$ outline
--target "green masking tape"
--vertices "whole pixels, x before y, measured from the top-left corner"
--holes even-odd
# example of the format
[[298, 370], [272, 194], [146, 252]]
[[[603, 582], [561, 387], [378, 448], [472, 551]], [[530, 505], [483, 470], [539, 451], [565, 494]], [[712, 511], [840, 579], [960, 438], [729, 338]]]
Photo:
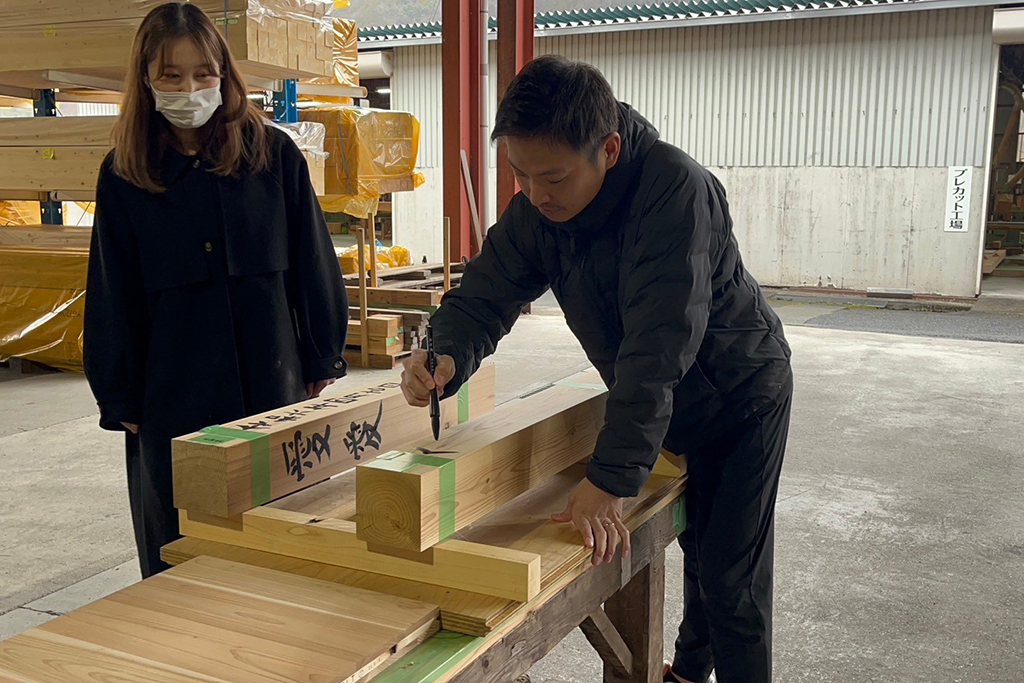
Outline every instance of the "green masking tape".
[[678, 536], [681, 536], [687, 527], [687, 519], [685, 505], [685, 494], [683, 494], [673, 507], [672, 513], [674, 526]]
[[255, 432], [223, 427], [218, 425], [204, 428], [201, 435], [194, 437], [189, 441], [202, 443], [215, 444], [225, 443], [233, 439], [242, 439], [250, 442], [251, 470], [251, 503], [253, 507], [265, 504], [271, 500], [270, 470], [270, 444], [269, 435]]
[[470, 407], [469, 384], [467, 381], [459, 390], [457, 395], [458, 409], [458, 424], [461, 424], [469, 420]]
[[380, 456], [372, 462], [363, 466], [398, 472], [406, 472], [419, 465], [435, 467], [439, 469], [439, 536], [441, 541], [455, 533], [455, 461], [451, 459], [437, 456], [399, 451], [391, 451]]

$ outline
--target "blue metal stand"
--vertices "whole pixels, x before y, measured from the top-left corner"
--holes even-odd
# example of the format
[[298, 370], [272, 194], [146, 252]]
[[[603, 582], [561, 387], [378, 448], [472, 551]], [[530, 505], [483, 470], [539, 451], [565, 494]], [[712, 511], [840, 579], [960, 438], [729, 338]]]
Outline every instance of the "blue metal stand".
[[[55, 117], [57, 113], [55, 91], [51, 89], [39, 90], [38, 96], [33, 102], [34, 117]], [[43, 224], [58, 225], [63, 224], [62, 202], [53, 200], [52, 195], [47, 195], [46, 199], [40, 202], [41, 220]]]
[[296, 81], [292, 79], [287, 79], [283, 81], [283, 90], [273, 92], [273, 112], [275, 121], [281, 123], [295, 123], [298, 121], [297, 110], [297, 92]]

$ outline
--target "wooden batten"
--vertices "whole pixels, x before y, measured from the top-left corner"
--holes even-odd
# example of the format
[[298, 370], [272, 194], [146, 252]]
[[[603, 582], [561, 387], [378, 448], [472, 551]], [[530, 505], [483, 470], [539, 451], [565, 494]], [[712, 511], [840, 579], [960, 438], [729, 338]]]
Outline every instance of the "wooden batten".
[[180, 511], [179, 525], [181, 533], [186, 536], [343, 567], [518, 601], [528, 601], [540, 591], [541, 561], [537, 554], [452, 539], [434, 548], [429, 561], [414, 560], [371, 551], [356, 536], [356, 525], [353, 521], [334, 518], [320, 518], [303, 513], [267, 507], [261, 507], [242, 513], [242, 529], [192, 520], [188, 511]]
[[[415, 290], [367, 287], [367, 304], [371, 306], [378, 305], [412, 306], [423, 307], [435, 307], [440, 305], [443, 292], [426, 290]], [[346, 286], [349, 301], [355, 304], [361, 303], [359, 287], [353, 286]]]
[[506, 405], [470, 427], [453, 430], [436, 443], [424, 442], [417, 448], [385, 454], [371, 463], [361, 463], [357, 468], [357, 514], [359, 538], [371, 544], [421, 553], [516, 497], [537, 486], [592, 452], [604, 420], [606, 391], [593, 370]]
[[[319, 482], [389, 450], [406, 447], [424, 439], [432, 432], [428, 411], [407, 405], [397, 381], [387, 381], [341, 394], [318, 398], [177, 438], [172, 441], [172, 466], [175, 507], [227, 518]], [[460, 400], [446, 401], [441, 425], [445, 430], [494, 410], [494, 368], [488, 364], [470, 384]]]

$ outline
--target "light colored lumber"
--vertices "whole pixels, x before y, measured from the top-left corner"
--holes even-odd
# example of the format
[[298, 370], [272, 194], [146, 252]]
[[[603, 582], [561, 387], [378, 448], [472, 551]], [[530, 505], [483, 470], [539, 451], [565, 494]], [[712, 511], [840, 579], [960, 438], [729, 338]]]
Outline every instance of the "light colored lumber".
[[1006, 257], [1006, 249], [998, 249], [996, 250], [985, 250], [983, 264], [983, 274], [992, 274], [999, 265]]
[[[442, 293], [437, 291], [376, 288], [366, 288], [366, 299], [368, 305], [426, 306], [440, 306]], [[360, 287], [348, 286], [346, 288], [350, 303], [361, 303], [363, 296], [360, 291]]]
[[[479, 595], [457, 587], [446, 593], [445, 599], [438, 598], [434, 590], [448, 591], [409, 580], [338, 567], [327, 562], [294, 558], [295, 546], [305, 546], [297, 553], [304, 556], [321, 556], [324, 541], [320, 536], [301, 533], [290, 534], [288, 547], [276, 547], [273, 552], [258, 551], [239, 545], [256, 543], [224, 531], [224, 525], [197, 529], [186, 527], [189, 531], [218, 537], [219, 543], [191, 536], [174, 542], [163, 549], [164, 560], [176, 564], [202, 553], [420, 600], [441, 605], [443, 628], [475, 636], [485, 635], [498, 627], [520, 608], [521, 602]], [[563, 509], [572, 490], [585, 475], [585, 465], [580, 462], [456, 534], [457, 540], [538, 554], [541, 562], [541, 590], [545, 591], [568, 575], [577, 576], [590, 567], [590, 551], [582, 545], [580, 535], [571, 524], [552, 524], [549, 516]], [[286, 510], [310, 520], [336, 517], [350, 519], [353, 513], [354, 481], [350, 472], [271, 504], [275, 509]], [[633, 531], [677, 499], [685, 484], [685, 475], [669, 477], [652, 475], [636, 497], [624, 500], [623, 521]]]
[[0, 147], [0, 190], [30, 190], [34, 191], [53, 190], [94, 190], [101, 164], [110, 148], [104, 147]]
[[[171, 446], [175, 507], [227, 518], [316, 483], [353, 467], [358, 461], [376, 457], [379, 453], [411, 445], [432, 433], [428, 411], [407, 405], [397, 381], [386, 381], [314, 399], [174, 439]], [[446, 430], [491, 411], [494, 406], [494, 367], [488, 364], [460, 398], [446, 403], [442, 417], [442, 428]], [[295, 467], [297, 448], [301, 467]], [[260, 439], [243, 438], [246, 434]]]
[[366, 271], [365, 260], [365, 234], [361, 228], [357, 233], [357, 255], [358, 271], [360, 275], [358, 289], [359, 293], [360, 323], [360, 366], [366, 368], [370, 366], [369, 359], [370, 349], [369, 349], [367, 305], [368, 299], [365, 275]]
[[53, 248], [74, 247], [89, 249], [92, 228], [86, 227], [63, 226], [57, 225], [12, 225], [10, 226], [0, 226], [0, 246], [11, 246], [16, 245], [37, 247], [49, 249]]
[[175, 566], [201, 555], [206, 555], [265, 568], [424, 602], [440, 606], [443, 628], [477, 636], [485, 635], [494, 625], [493, 617], [508, 605], [508, 600], [452, 588], [446, 588], [416, 581], [381, 575], [244, 547], [189, 537], [184, 537], [164, 546], [161, 552], [162, 560]]
[[594, 382], [596, 373], [590, 372], [506, 404], [468, 429], [455, 430], [434, 443], [423, 443], [421, 448], [390, 453], [357, 467], [357, 516], [360, 539], [378, 545], [420, 553], [590, 454], [604, 421], [605, 387]]
[[[388, 370], [392, 370], [397, 368], [400, 358], [407, 353], [402, 351], [400, 352], [384, 353], [378, 354], [370, 353], [367, 368], [369, 369]], [[344, 358], [350, 365], [358, 367], [362, 362], [360, 350], [356, 349], [347, 349], [344, 353]]]
[[79, 147], [100, 146], [109, 148], [113, 126], [117, 119], [117, 116], [95, 116], [67, 117], [40, 117], [0, 119], [0, 147]]
[[180, 683], [218, 682], [275, 683], [292, 680], [327, 680], [354, 683], [397, 650], [435, 627], [439, 609], [434, 605], [209, 557], [199, 557], [0, 643], [0, 681], [73, 683], [102, 680], [123, 680]]
[[449, 541], [433, 548], [429, 561], [418, 561], [370, 551], [356, 536], [356, 524], [348, 520], [316, 517], [306, 514], [262, 506], [242, 514], [243, 527], [240, 531], [214, 524], [205, 524], [191, 519], [187, 510], [180, 511], [179, 526], [182, 535], [223, 543], [384, 575], [519, 601], [529, 600], [540, 590], [541, 559], [535, 554], [463, 541]]

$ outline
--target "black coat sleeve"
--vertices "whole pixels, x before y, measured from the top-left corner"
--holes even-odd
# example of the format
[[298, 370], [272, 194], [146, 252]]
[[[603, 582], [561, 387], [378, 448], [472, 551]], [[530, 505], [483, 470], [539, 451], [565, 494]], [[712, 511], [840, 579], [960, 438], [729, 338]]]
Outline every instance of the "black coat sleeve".
[[141, 424], [143, 420], [144, 373], [148, 342], [148, 317], [139, 255], [129, 218], [117, 189], [122, 182], [113, 174], [109, 156], [100, 171], [97, 185], [95, 211], [89, 259], [84, 313], [83, 360], [85, 374], [100, 409], [100, 426], [105, 429], [123, 431], [122, 422]]
[[453, 356], [457, 374], [444, 390], [444, 396], [454, 395], [460, 386], [476, 372], [483, 358], [493, 353], [499, 342], [511, 329], [525, 305], [539, 297], [549, 283], [540, 266], [532, 224], [518, 205], [524, 197], [517, 195], [498, 221], [489, 231], [481, 251], [467, 266], [458, 287], [446, 294], [439, 309], [430, 320], [434, 331], [435, 353]]
[[668, 429], [673, 409], [673, 392], [695, 360], [707, 327], [712, 297], [712, 245], [715, 222], [723, 219], [708, 178], [702, 172], [681, 167], [677, 173], [663, 173], [653, 181], [633, 244], [624, 245], [620, 277], [625, 278], [623, 310], [624, 338], [616, 358], [615, 381], [609, 392], [605, 425], [600, 433], [586, 474], [591, 482], [603, 490], [620, 497], [635, 496], [646, 481], [657, 458]]
[[347, 367], [343, 356], [345, 347], [349, 316], [349, 304], [336, 252], [309, 176], [307, 163], [296, 145], [288, 138], [282, 141], [282, 160], [289, 232], [289, 260], [290, 296], [298, 332], [305, 381], [308, 383], [345, 376]]

